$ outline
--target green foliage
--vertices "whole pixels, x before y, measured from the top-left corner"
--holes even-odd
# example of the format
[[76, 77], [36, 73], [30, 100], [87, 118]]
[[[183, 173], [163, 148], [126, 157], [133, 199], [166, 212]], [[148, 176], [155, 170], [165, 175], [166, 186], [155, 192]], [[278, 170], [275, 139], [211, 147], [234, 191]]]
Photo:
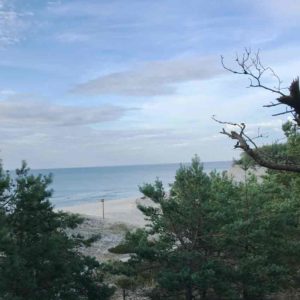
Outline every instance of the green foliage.
[[24, 163], [21, 169], [16, 171], [16, 179], [12, 180], [1, 169], [0, 176], [0, 220], [1, 224], [0, 237], [0, 251], [1, 255], [0, 266], [0, 299], [12, 299], [16, 300], [29, 299], [58, 299], [108, 299], [113, 291], [103, 283], [102, 274], [99, 268], [99, 263], [93, 258], [81, 254], [79, 250], [95, 240], [86, 240], [78, 235], [67, 234], [66, 229], [74, 229], [84, 220], [78, 216], [54, 211], [49, 199], [52, 191], [47, 188], [51, 182], [51, 176], [32, 176]]
[[195, 299], [209, 299], [213, 297], [220, 299], [263, 299], [267, 295], [297, 284], [300, 259], [298, 254], [300, 250], [300, 224], [299, 179], [295, 174], [284, 182], [282, 173], [271, 173], [259, 184], [253, 175], [244, 183], [235, 183], [225, 174], [212, 173], [207, 175], [196, 156], [189, 167], [181, 166], [177, 173], [169, 194], [164, 191], [162, 184], [158, 180], [152, 185], [141, 186], [141, 191], [154, 202], [154, 206], [147, 207], [140, 205], [140, 208], [150, 222], [147, 228], [130, 233], [126, 237], [125, 242], [115, 248], [118, 253], [131, 253], [131, 259], [118, 270], [128, 276], [151, 278], [155, 283], [151, 294], [154, 299]]
[[215, 216], [209, 203], [213, 200], [211, 191], [212, 183], [210, 177], [204, 173], [201, 163], [196, 157], [189, 168], [183, 166], [178, 170], [174, 183], [171, 188], [170, 195], [166, 196], [161, 183], [157, 181], [153, 186], [149, 185], [141, 186], [141, 191], [160, 207], [146, 207], [140, 206], [140, 208], [151, 221], [147, 230], [134, 232], [128, 235], [126, 241], [120, 248], [134, 254], [130, 263], [140, 270], [144, 269], [149, 273], [150, 269], [162, 294], [172, 295], [177, 298], [183, 293], [192, 297], [192, 293], [205, 294], [211, 287], [223, 294], [227, 292], [226, 284], [229, 273], [220, 260], [214, 253], [218, 252], [218, 245], [215, 241], [214, 234], [217, 229]]
[[[287, 139], [285, 143], [275, 143], [270, 145], [266, 145], [258, 148], [255, 151], [259, 153], [260, 156], [265, 158], [270, 161], [278, 163], [291, 163], [300, 164], [300, 134], [298, 126], [294, 123], [289, 121], [282, 125], [282, 129]], [[235, 164], [242, 166], [245, 169], [258, 167], [256, 163], [250, 156], [243, 152], [240, 159], [235, 161]]]
[[286, 152], [289, 159], [291, 161], [295, 163], [299, 163], [300, 161], [300, 136], [299, 127], [295, 124], [291, 122], [288, 122], [283, 125], [283, 130], [287, 138], [287, 150]]

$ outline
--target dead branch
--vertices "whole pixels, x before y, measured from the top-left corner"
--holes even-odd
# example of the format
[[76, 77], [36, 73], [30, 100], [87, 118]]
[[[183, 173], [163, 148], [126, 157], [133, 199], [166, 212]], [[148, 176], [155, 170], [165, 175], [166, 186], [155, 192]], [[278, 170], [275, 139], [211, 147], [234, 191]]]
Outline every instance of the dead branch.
[[[257, 88], [261, 88], [276, 94], [278, 95], [277, 102], [273, 102], [263, 107], [273, 107], [281, 105], [287, 105], [290, 109], [286, 109], [286, 111], [274, 114], [273, 116], [276, 116], [284, 114], [291, 114], [299, 127], [300, 125], [300, 99], [299, 78], [295, 79], [291, 84], [289, 88], [289, 94], [283, 93], [282, 82], [279, 76], [275, 72], [272, 68], [264, 66], [261, 61], [259, 51], [253, 54], [252, 55], [251, 49], [246, 48], [244, 53], [241, 56], [237, 55], [235, 60], [237, 65], [237, 69], [233, 69], [227, 66], [224, 61], [224, 57], [221, 55], [221, 63], [223, 68], [234, 74], [245, 75], [248, 77], [250, 83], [249, 87]], [[263, 83], [263, 77], [268, 74], [275, 78], [277, 84], [273, 87], [268, 86]]]
[[[276, 93], [282, 96], [286, 96], [282, 91], [281, 86], [282, 82], [279, 77], [274, 71], [271, 67], [265, 67], [262, 63], [260, 59], [260, 55], [259, 51], [252, 55], [251, 49], [246, 48], [244, 53], [240, 57], [237, 53], [235, 60], [239, 68], [234, 70], [234, 69], [227, 67], [224, 61], [224, 57], [221, 55], [221, 63], [224, 69], [225, 69], [232, 73], [237, 74], [244, 75], [248, 76], [250, 83], [249, 87], [257, 87], [265, 89], [274, 93]], [[276, 86], [272, 88], [263, 84], [262, 81], [262, 76], [268, 73], [275, 78], [277, 82]]]
[[[245, 75], [248, 77], [250, 83], [248, 87], [261, 88], [278, 95], [275, 101], [263, 106], [266, 107], [276, 107], [282, 105], [286, 105], [286, 110], [272, 115], [277, 116], [287, 114], [291, 114], [299, 129], [300, 126], [300, 95], [299, 78], [294, 79], [289, 88], [289, 94], [283, 93], [282, 82], [279, 77], [272, 68], [264, 66], [261, 61], [259, 51], [253, 54], [250, 49], [245, 49], [245, 51], [241, 56], [237, 55], [235, 61], [237, 66], [236, 70], [225, 65], [223, 56], [221, 56], [221, 63], [223, 68], [234, 74]], [[279, 161], [271, 157], [265, 155], [257, 146], [254, 141], [254, 138], [249, 137], [245, 132], [247, 126], [243, 123], [237, 123], [220, 121], [213, 116], [213, 119], [220, 124], [233, 126], [236, 129], [230, 130], [222, 129], [221, 133], [236, 141], [235, 148], [241, 149], [246, 153], [259, 165], [270, 169], [300, 173], [300, 165], [298, 161], [285, 160], [285, 162]], [[276, 84], [273, 88], [263, 83], [263, 77], [268, 74], [276, 79]], [[260, 133], [258, 137], [261, 137]]]
[[243, 123], [238, 124], [238, 123], [227, 122], [221, 121], [217, 119], [213, 115], [212, 119], [220, 124], [233, 126], [237, 128], [237, 130], [227, 131], [224, 127], [220, 133], [226, 135], [232, 139], [238, 141], [233, 148], [240, 148], [246, 153], [259, 165], [265, 167], [269, 169], [299, 173], [300, 173], [300, 165], [290, 162], [283, 163], [279, 163], [274, 161], [268, 157], [265, 157], [262, 153], [258, 151], [258, 148], [252, 138], [245, 134], [246, 125]]

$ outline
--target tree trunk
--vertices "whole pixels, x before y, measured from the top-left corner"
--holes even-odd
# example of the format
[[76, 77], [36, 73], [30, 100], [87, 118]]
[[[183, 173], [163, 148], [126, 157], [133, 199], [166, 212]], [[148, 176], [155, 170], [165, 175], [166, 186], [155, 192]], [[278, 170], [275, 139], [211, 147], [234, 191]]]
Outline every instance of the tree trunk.
[[187, 286], [186, 289], [186, 300], [193, 300], [192, 286], [191, 288], [191, 286]]

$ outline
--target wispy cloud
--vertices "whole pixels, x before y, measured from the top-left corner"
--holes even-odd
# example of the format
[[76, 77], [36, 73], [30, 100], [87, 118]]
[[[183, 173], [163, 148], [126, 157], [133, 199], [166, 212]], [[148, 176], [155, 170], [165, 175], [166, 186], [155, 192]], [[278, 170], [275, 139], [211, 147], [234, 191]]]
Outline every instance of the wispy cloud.
[[15, 95], [16, 93], [16, 91], [8, 89], [3, 89], [5, 90], [0, 90], [0, 96], [8, 96]]
[[28, 12], [21, 12], [17, 11], [14, 5], [13, 1], [1, 0], [0, 3], [0, 46], [5, 46], [9, 45], [14, 44], [20, 41], [24, 36], [23, 34], [28, 25], [27, 21], [27, 17], [32, 15], [32, 12], [26, 11]]
[[105, 3], [97, 1], [91, 1], [87, 4], [86, 1], [75, 0], [68, 3], [63, 3], [59, 0], [54, 1], [48, 1], [47, 7], [49, 12], [58, 16], [64, 16], [68, 18], [87, 16], [93, 16], [98, 17], [102, 15], [109, 15], [115, 10], [115, 6], [111, 3]]
[[49, 126], [76, 126], [101, 123], [111, 121], [119, 120], [129, 109], [118, 106], [108, 105], [104, 106], [88, 107], [68, 106], [64, 105], [52, 104], [48, 102], [30, 100], [25, 96], [19, 95], [15, 97], [13, 96], [6, 100], [0, 102], [0, 124], [5, 127], [21, 127], [28, 126], [26, 127]]
[[223, 71], [221, 67], [216, 63], [216, 59], [210, 58], [184, 58], [180, 59], [167, 61], [158, 61], [146, 64], [135, 69], [127, 71], [108, 74], [78, 85], [72, 90], [75, 93], [93, 95], [112, 94], [130, 96], [154, 96], [171, 94], [175, 94], [177, 87], [176, 85], [184, 82], [196, 80], [204, 80], [212, 78], [222, 73]]
[[55, 38], [60, 42], [66, 43], [70, 43], [85, 42], [86, 42], [90, 40], [90, 36], [86, 34], [71, 32], [64, 32], [64, 33], [57, 34]]
[[[269, 15], [275, 15], [278, 17], [282, 18], [282, 19], [290, 17], [300, 16], [300, 2], [297, 0], [284, 0], [286, 1], [278, 0], [271, 0], [273, 1], [268, 0], [260, 1], [260, 5], [263, 5], [265, 12]], [[290, 21], [294, 21], [290, 19], [285, 21]]]

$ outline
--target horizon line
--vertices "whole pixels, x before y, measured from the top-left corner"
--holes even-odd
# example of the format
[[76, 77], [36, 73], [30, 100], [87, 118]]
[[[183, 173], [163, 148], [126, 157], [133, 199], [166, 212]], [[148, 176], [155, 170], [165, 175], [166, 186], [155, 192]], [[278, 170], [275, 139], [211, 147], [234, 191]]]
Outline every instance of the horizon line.
[[[69, 167], [62, 167], [42, 168], [30, 168], [30, 170], [34, 171], [47, 170], [51, 170], [70, 169], [76, 169], [95, 168], [105, 168], [124, 167], [144, 166], [149, 166], [168, 165], [172, 165], [179, 164], [177, 165], [184, 164], [188, 164], [191, 162], [173, 162], [171, 163], [148, 163], [142, 164], [144, 163], [138, 164], [131, 164], [111, 165], [93, 166], [89, 166], [75, 167], [77, 166]], [[200, 162], [204, 164], [211, 163], [219, 163], [228, 162], [226, 163], [232, 162], [235, 160], [233, 159], [229, 160], [225, 160], [207, 161], [201, 161], [200, 159]], [[11, 171], [15, 171], [13, 170], [8, 170]]]

